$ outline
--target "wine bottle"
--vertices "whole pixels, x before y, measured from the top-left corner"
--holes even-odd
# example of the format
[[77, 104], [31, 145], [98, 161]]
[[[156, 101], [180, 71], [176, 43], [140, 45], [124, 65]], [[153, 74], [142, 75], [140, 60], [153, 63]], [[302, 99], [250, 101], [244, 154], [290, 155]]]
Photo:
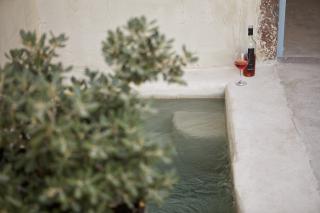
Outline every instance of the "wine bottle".
[[243, 75], [247, 77], [251, 77], [255, 75], [255, 70], [256, 58], [255, 51], [256, 45], [255, 41], [253, 37], [253, 27], [251, 24], [248, 28], [248, 48], [246, 57], [248, 62], [248, 64], [246, 68], [244, 70]]

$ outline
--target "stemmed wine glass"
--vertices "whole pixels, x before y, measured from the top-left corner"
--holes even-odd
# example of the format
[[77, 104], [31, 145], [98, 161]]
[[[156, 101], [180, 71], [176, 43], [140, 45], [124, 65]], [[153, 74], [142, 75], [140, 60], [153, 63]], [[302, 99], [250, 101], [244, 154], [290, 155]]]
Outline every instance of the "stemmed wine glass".
[[248, 62], [249, 61], [245, 60], [244, 53], [241, 53], [240, 58], [237, 58], [234, 63], [237, 68], [239, 69], [240, 73], [240, 80], [234, 84], [238, 85], [236, 86], [243, 86], [247, 85], [247, 82], [243, 80], [242, 74], [244, 69], [247, 67], [248, 63]]

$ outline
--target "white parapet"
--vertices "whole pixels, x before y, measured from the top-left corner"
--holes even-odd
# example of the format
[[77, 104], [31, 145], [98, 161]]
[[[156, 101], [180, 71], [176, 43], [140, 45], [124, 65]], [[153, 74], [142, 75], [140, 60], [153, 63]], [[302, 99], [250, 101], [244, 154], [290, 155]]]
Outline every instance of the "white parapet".
[[163, 98], [224, 98], [224, 91], [227, 83], [238, 78], [239, 74], [236, 68], [230, 67], [223, 68], [214, 68], [197, 70], [197, 69], [192, 70], [188, 70], [185, 72], [184, 79], [188, 85], [183, 86], [177, 85], [169, 85], [163, 82], [151, 83], [145, 84], [137, 88], [142, 96], [146, 97]]
[[305, 146], [299, 136], [292, 120], [292, 114], [288, 107], [285, 95], [276, 72], [273, 67], [265, 67], [257, 70], [257, 75], [253, 78], [247, 79], [248, 85], [244, 87], [239, 87], [230, 82], [226, 89], [227, 120], [228, 126], [228, 132], [230, 143], [235, 192], [238, 207], [240, 213], [320, 213], [320, 198], [317, 183], [313, 172], [310, 166], [309, 158]]

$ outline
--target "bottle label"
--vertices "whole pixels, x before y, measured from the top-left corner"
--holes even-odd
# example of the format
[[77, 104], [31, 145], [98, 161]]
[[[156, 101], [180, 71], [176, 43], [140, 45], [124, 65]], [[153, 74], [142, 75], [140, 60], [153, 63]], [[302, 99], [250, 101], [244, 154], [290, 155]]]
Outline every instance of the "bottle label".
[[248, 48], [248, 57], [247, 55], [248, 59], [248, 63], [247, 70], [250, 71], [254, 71], [255, 69], [255, 52], [254, 48]]

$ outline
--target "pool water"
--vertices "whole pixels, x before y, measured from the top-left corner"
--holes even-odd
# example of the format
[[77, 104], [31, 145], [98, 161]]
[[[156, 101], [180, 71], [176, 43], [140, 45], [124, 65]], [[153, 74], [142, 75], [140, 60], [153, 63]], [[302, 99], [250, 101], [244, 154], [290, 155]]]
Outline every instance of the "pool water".
[[179, 179], [170, 195], [161, 206], [152, 205], [148, 206], [147, 213], [231, 213], [236, 212], [233, 196], [228, 147], [225, 120], [225, 105], [224, 100], [208, 99], [179, 99], [177, 100], [153, 100], [153, 107], [157, 109], [157, 113], [149, 116], [147, 115], [145, 128], [147, 137], [152, 140], [163, 141], [172, 143], [175, 149], [176, 154], [174, 158], [173, 166], [177, 173]]

